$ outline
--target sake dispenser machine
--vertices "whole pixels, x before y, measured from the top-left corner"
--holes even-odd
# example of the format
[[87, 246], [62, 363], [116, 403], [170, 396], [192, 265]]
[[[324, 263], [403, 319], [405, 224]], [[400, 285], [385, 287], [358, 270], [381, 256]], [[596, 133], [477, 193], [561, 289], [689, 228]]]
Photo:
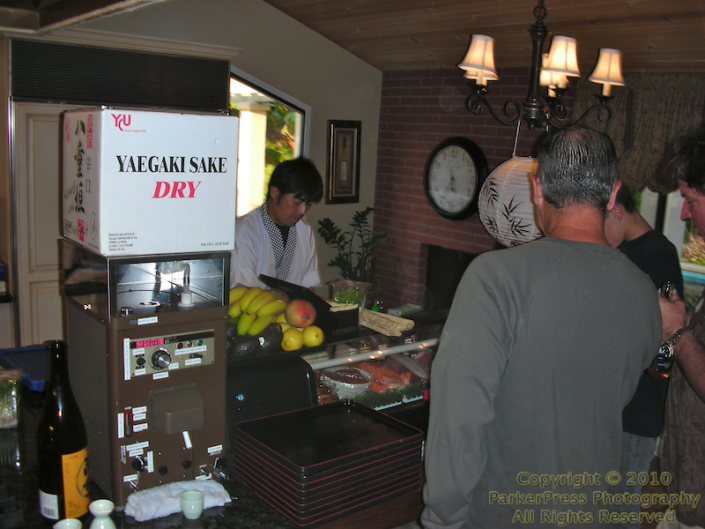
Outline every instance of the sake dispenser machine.
[[62, 253], [67, 314], [70, 382], [87, 427], [90, 476], [118, 506], [124, 506], [129, 493], [177, 481], [207, 479], [224, 464], [226, 372], [226, 330], [230, 252], [225, 252], [119, 257], [105, 257], [64, 239]]

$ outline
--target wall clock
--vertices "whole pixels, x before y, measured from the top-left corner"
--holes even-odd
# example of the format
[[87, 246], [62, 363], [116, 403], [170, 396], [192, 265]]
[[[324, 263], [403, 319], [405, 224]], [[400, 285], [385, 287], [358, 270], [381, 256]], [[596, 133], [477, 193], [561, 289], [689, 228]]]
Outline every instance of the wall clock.
[[424, 190], [431, 206], [443, 217], [453, 220], [458, 220], [467, 218], [476, 212], [478, 207], [478, 199], [481, 187], [488, 174], [488, 167], [484, 154], [478, 145], [469, 139], [462, 137], [451, 137], [439, 143], [431, 152], [426, 162], [423, 176]]

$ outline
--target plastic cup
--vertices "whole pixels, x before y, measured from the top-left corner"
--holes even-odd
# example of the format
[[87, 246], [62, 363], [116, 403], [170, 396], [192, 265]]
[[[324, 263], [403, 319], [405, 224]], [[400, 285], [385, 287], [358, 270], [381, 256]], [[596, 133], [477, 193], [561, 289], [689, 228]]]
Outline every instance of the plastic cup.
[[182, 512], [187, 519], [196, 519], [201, 516], [203, 509], [203, 494], [198, 491], [186, 491], [181, 494], [180, 502]]

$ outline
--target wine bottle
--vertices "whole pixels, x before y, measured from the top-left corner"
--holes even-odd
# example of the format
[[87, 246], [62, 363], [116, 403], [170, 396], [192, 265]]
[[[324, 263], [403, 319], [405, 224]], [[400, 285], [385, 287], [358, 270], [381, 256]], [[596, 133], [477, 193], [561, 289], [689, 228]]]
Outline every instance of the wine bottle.
[[37, 431], [39, 502], [41, 515], [47, 520], [57, 520], [67, 518], [80, 518], [87, 514], [90, 501], [87, 485], [88, 480], [87, 439], [85, 427], [80, 410], [73, 395], [69, 381], [67, 359], [67, 346], [64, 341], [46, 341], [46, 345], [51, 361], [51, 373], [47, 383], [43, 405], [39, 416]]

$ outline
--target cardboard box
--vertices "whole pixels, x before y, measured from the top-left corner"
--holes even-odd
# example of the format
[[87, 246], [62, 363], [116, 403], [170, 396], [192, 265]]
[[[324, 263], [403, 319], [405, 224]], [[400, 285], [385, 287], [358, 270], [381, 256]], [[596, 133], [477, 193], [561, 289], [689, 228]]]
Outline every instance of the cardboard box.
[[62, 141], [63, 147], [63, 236], [103, 256], [139, 255], [229, 250], [234, 249], [238, 131], [238, 118], [219, 115], [201, 115], [159, 111], [135, 111], [95, 108], [64, 113]]

